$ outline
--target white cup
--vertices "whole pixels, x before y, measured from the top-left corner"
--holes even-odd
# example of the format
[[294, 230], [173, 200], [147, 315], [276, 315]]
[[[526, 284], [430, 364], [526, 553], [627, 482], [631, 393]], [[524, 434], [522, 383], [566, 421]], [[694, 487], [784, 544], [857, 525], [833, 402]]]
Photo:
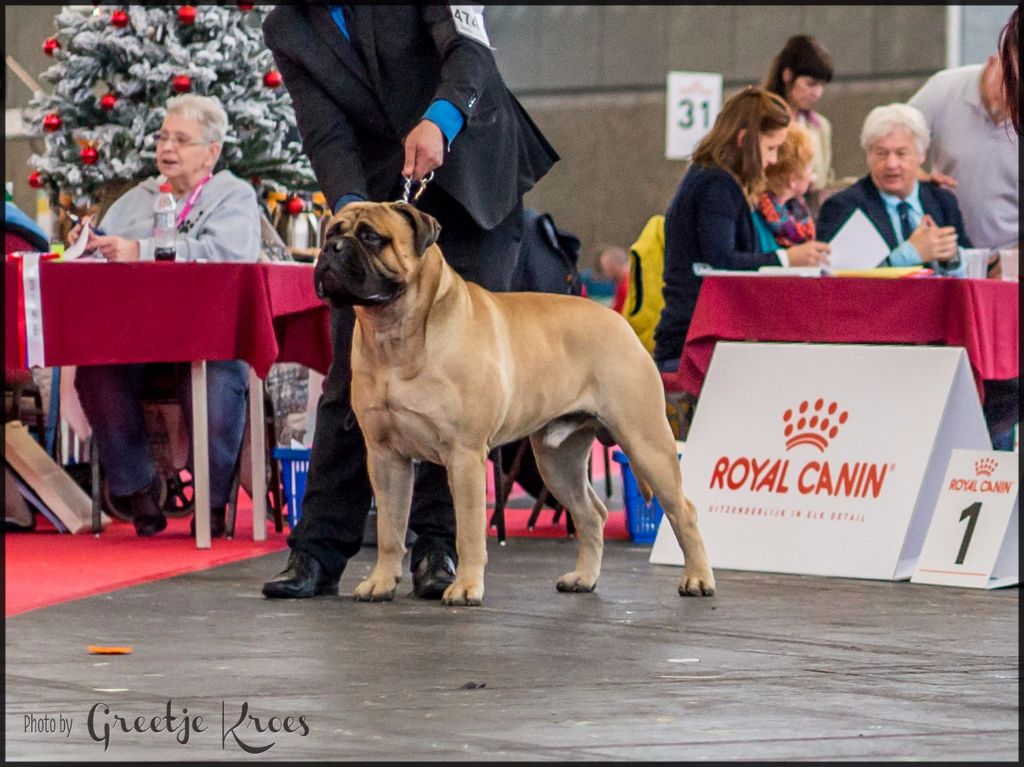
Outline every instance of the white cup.
[[988, 261], [991, 250], [983, 248], [964, 248], [959, 251], [960, 258], [964, 265], [964, 277], [972, 279], [985, 279], [987, 275]]
[[1019, 248], [1013, 248], [1011, 249], [1001, 249], [998, 251], [999, 255], [999, 261], [1002, 281], [1019, 281]]

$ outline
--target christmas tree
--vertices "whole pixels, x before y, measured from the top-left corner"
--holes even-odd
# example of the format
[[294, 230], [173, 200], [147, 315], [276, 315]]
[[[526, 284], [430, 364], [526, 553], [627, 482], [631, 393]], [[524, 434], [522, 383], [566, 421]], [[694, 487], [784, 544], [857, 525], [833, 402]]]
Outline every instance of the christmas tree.
[[55, 86], [51, 94], [37, 93], [27, 113], [28, 121], [45, 140], [46, 153], [30, 157], [30, 185], [47, 189], [54, 204], [61, 199], [78, 209], [87, 208], [114, 189], [119, 193], [139, 180], [156, 174], [155, 135], [164, 120], [166, 99], [185, 92], [217, 97], [228, 114], [229, 132], [216, 170], [226, 168], [254, 184], [258, 192], [316, 190], [315, 177], [292, 127], [296, 124], [291, 101], [262, 37], [261, 24], [270, 7], [239, 3], [224, 5], [179, 6], [63, 7], [55, 18], [56, 35], [42, 42], [44, 51], [56, 60], [40, 77]]

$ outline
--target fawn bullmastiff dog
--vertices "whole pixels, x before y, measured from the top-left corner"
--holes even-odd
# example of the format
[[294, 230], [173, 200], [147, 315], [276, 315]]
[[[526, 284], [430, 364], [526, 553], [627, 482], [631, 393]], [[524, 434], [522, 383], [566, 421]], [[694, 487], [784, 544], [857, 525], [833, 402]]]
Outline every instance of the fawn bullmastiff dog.
[[352, 346], [352, 406], [366, 439], [369, 475], [377, 503], [378, 557], [374, 571], [354, 589], [357, 601], [392, 600], [401, 575], [414, 478], [414, 458], [446, 466], [454, 502], [458, 561], [455, 580], [443, 594], [444, 605], [481, 605], [486, 555], [486, 462], [491, 448], [528, 436], [546, 486], [571, 513], [580, 540], [575, 569], [556, 580], [558, 591], [587, 592], [594, 590], [600, 572], [607, 511], [588, 481], [587, 462], [595, 437], [622, 446], [648, 500], [654, 491], [684, 553], [685, 571], [677, 589], [681, 595], [713, 595], [714, 579], [697, 525], [696, 508], [683, 494], [675, 441], [666, 417], [662, 382], [657, 368], [624, 318], [585, 298], [541, 293], [493, 293], [462, 279], [446, 262], [437, 243], [439, 223], [407, 203], [351, 203], [330, 219], [313, 278], [319, 295], [338, 305], [353, 304], [357, 319]]

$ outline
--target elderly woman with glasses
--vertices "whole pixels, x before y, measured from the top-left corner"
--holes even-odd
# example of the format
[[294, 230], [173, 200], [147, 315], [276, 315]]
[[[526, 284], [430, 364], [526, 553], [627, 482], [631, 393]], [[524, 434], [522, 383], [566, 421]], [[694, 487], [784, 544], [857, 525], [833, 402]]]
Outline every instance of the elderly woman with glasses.
[[[259, 209], [253, 188], [226, 169], [214, 172], [228, 128], [226, 114], [218, 101], [211, 97], [186, 94], [168, 100], [166, 116], [156, 139], [156, 160], [160, 176], [142, 181], [113, 203], [100, 222], [100, 234], [90, 230], [87, 250], [97, 249], [108, 261], [153, 261], [153, 206], [161, 184], [169, 182], [177, 202], [178, 220], [177, 261], [251, 262], [257, 260], [259, 251]], [[88, 216], [69, 233], [69, 242], [75, 243]]]
[[[153, 261], [153, 208], [161, 183], [169, 183], [177, 204], [177, 261], [250, 262], [258, 261], [260, 227], [258, 205], [253, 188], [226, 169], [214, 172], [227, 130], [227, 116], [216, 99], [188, 94], [168, 100], [166, 118], [156, 139], [159, 177], [145, 179], [114, 202], [99, 223], [102, 235], [90, 230], [88, 248], [96, 248], [106, 260], [122, 262]], [[76, 370], [75, 385], [84, 411], [90, 423], [113, 502], [131, 515], [138, 536], [152, 536], [168, 525], [160, 502], [163, 480], [157, 475], [148, 443], [140, 399], [154, 372], [167, 373], [166, 365], [136, 364], [81, 366]], [[207, 362], [210, 470], [211, 535], [224, 535], [226, 508], [244, 429], [249, 367], [241, 359]], [[189, 426], [191, 422], [191, 397], [186, 364], [172, 365]], [[87, 217], [69, 233], [69, 241], [77, 240]]]

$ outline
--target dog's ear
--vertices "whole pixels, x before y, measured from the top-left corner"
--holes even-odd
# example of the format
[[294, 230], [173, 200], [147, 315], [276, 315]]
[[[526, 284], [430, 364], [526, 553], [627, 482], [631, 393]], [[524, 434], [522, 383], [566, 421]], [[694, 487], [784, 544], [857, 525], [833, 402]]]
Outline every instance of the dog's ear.
[[395, 210], [407, 219], [414, 233], [415, 246], [418, 254], [422, 255], [426, 249], [437, 241], [441, 228], [437, 220], [428, 214], [421, 212], [409, 203], [399, 201], [394, 203]]

